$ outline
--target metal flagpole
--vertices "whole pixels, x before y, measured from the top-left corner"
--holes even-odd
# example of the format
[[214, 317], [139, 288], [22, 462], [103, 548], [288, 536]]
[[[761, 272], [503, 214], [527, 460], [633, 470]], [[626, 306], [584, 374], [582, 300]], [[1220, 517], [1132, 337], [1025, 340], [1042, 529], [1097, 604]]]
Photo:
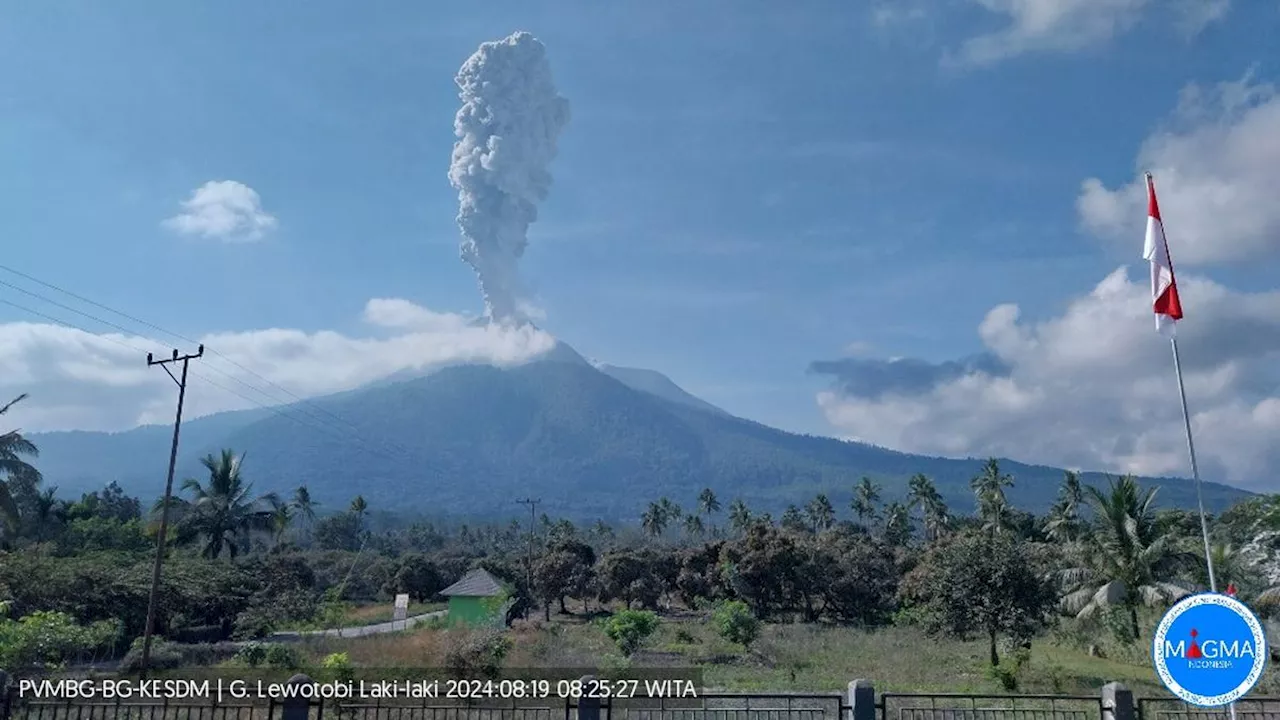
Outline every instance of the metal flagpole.
[[[1193, 477], [1196, 487], [1198, 506], [1210, 586], [1211, 592], [1217, 593], [1206, 515], [1203, 500], [1202, 486], [1198, 468], [1185, 393], [1176, 338], [1172, 336], [1170, 338], [1180, 396], [1189, 453]], [[1231, 702], [1228, 706], [1230, 720], [1237, 720], [1235, 704]]]
[[1171, 342], [1185, 428], [1192, 472], [1196, 488], [1199, 514], [1211, 592], [1217, 592], [1215, 575], [1213, 565], [1206, 515], [1204, 507], [1202, 488], [1195, 451], [1184, 386], [1176, 337], [1170, 337]]

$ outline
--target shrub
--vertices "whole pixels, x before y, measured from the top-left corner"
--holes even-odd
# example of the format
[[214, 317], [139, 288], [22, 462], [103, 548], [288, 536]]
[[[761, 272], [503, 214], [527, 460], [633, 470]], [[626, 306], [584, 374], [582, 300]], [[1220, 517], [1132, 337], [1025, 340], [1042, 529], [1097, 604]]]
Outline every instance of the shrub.
[[749, 648], [754, 641], [758, 639], [761, 629], [759, 621], [744, 602], [738, 601], [728, 601], [721, 604], [714, 612], [712, 618], [717, 632], [722, 638]]
[[72, 616], [62, 612], [40, 611], [25, 616], [18, 620], [0, 619], [0, 667], [15, 668], [35, 667], [39, 668], [58, 667], [92, 653], [108, 651], [119, 638], [121, 631], [120, 622], [102, 621], [86, 626], [79, 625]]
[[605, 621], [604, 630], [607, 636], [615, 642], [621, 652], [628, 657], [635, 653], [657, 629], [659, 622], [657, 615], [649, 611], [623, 610], [611, 616]]
[[354, 678], [354, 668], [347, 652], [340, 652], [338, 653], [332, 653], [324, 657], [321, 663], [321, 667], [326, 673], [338, 681], [349, 682]]
[[301, 659], [295, 648], [284, 644], [274, 643], [266, 646], [265, 661], [269, 667], [280, 669], [295, 670], [301, 666]]
[[263, 664], [267, 658], [267, 649], [265, 645], [257, 642], [251, 642], [242, 646], [236, 654], [235, 659], [249, 667], [257, 667]]
[[[175, 669], [181, 666], [185, 660], [180, 647], [159, 637], [153, 637], [149, 664], [149, 668], [153, 670], [164, 670]], [[119, 670], [125, 674], [137, 673], [141, 670], [143, 639], [138, 637], [122, 660]]]
[[495, 679], [501, 671], [502, 663], [511, 647], [511, 641], [498, 630], [484, 630], [479, 632], [455, 631], [445, 655], [445, 665], [452, 677], [459, 679]]

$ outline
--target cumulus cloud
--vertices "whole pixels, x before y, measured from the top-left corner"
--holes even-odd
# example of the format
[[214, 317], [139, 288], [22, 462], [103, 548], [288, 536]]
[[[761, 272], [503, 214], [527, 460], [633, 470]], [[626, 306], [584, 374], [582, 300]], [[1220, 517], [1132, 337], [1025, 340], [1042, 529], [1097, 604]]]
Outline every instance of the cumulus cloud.
[[229, 242], [250, 242], [259, 240], [278, 225], [277, 219], [263, 210], [259, 194], [247, 185], [236, 181], [210, 181], [193, 191], [191, 197], [182, 203], [182, 213], [164, 221], [164, 226], [180, 234], [198, 236]]
[[[1162, 5], [1149, 0], [971, 0], [984, 9], [1007, 20], [1007, 24], [998, 31], [967, 39], [955, 54], [944, 59], [951, 64], [985, 66], [1018, 56], [1036, 52], [1071, 52], [1102, 44], [1130, 30], [1141, 20], [1148, 9]], [[1230, 0], [1179, 0], [1164, 6], [1173, 11], [1175, 24], [1184, 34], [1193, 35], [1226, 14]]]
[[[977, 331], [995, 364], [984, 367], [973, 363], [929, 367], [918, 363], [908, 382], [893, 374], [884, 388], [851, 384], [846, 374], [837, 374], [838, 384], [817, 398], [828, 420], [848, 437], [908, 451], [955, 456], [994, 455], [1057, 465], [1156, 475], [1187, 475], [1186, 448], [1169, 345], [1154, 329], [1145, 277], [1134, 281], [1122, 267], [1101, 281], [1091, 292], [1073, 301], [1061, 316], [1038, 323], [1023, 322], [1015, 305], [1000, 305], [989, 312]], [[1238, 293], [1204, 278], [1180, 277], [1185, 304], [1195, 312], [1180, 325], [1180, 349], [1201, 462], [1207, 478], [1256, 487], [1270, 481], [1267, 470], [1280, 462], [1280, 371], [1280, 292]], [[894, 364], [872, 367], [883, 372]]]
[[1145, 220], [1145, 187], [1141, 171], [1153, 172], [1174, 260], [1179, 266], [1248, 260], [1280, 250], [1280, 204], [1275, 203], [1275, 189], [1280, 187], [1280, 99], [1273, 84], [1255, 82], [1252, 71], [1239, 80], [1207, 88], [1191, 84], [1183, 90], [1177, 109], [1165, 126], [1146, 139], [1138, 154], [1134, 180], [1111, 190], [1098, 177], [1085, 180], [1076, 204], [1083, 227], [1095, 235], [1133, 244]]
[[[186, 414], [189, 418], [229, 410], [293, 402], [290, 396], [309, 397], [347, 390], [403, 371], [425, 371], [453, 364], [473, 362], [507, 366], [521, 364], [550, 350], [556, 341], [549, 335], [530, 326], [516, 328], [473, 323], [463, 316], [432, 311], [401, 299], [374, 299], [364, 307], [364, 320], [375, 328], [367, 336], [352, 336], [330, 331], [310, 333], [292, 329], [269, 329], [209, 334], [197, 339], [214, 352], [192, 363]], [[155, 368], [146, 367], [145, 352], [167, 354], [171, 345], [144, 337], [121, 334], [94, 334], [58, 325], [20, 322], [0, 325], [0, 397], [9, 398], [25, 391], [31, 398], [12, 409], [4, 419], [28, 432], [68, 429], [121, 430], [141, 424], [172, 422], [174, 390], [171, 380]]]

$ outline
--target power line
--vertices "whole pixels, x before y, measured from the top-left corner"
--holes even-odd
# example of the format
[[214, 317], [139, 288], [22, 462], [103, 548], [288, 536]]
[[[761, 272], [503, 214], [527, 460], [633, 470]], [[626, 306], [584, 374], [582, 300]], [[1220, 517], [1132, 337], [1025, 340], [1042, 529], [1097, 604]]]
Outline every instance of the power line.
[[[339, 439], [359, 445], [372, 454], [381, 456], [385, 459], [391, 459], [391, 455], [365, 443], [360, 436], [354, 436], [346, 431], [334, 427], [312, 416], [303, 414], [299, 417], [289, 414], [284, 410], [297, 408], [285, 405], [267, 405], [214, 381], [208, 377], [192, 374], [204, 383], [236, 396], [256, 407], [296, 422], [300, 425], [309, 429], [331, 432]], [[107, 335], [98, 334], [77, 325], [48, 314], [0, 297], [0, 304], [4, 304], [61, 326], [76, 330], [142, 354], [146, 351], [132, 344]], [[156, 341], [128, 330], [123, 330], [130, 335], [143, 338], [152, 343]], [[313, 421], [315, 425], [306, 422], [300, 418]]]
[[[144, 320], [138, 318], [25, 273], [0, 263], [0, 269], [109, 312], [187, 343], [197, 344], [196, 340], [191, 339]], [[295, 400], [315, 407], [321, 412], [358, 430], [357, 426], [300, 396], [219, 352], [213, 348], [208, 348], [209, 353], [281, 391]], [[30, 294], [34, 294], [1, 281], [0, 283]]]
[[[350, 430], [341, 431], [344, 436], [354, 437], [367, 445], [368, 441], [361, 433], [360, 427], [311, 401], [292, 392], [212, 348], [207, 348], [209, 353], [278, 389], [301, 404], [313, 408], [322, 414], [347, 426]], [[196, 343], [195, 341], [151, 323], [87, 298], [1, 264], [0, 270], [4, 270], [107, 311], [185, 342]], [[8, 287], [24, 294], [128, 334], [143, 337], [135, 331], [0, 279], [0, 286]], [[214, 366], [205, 366], [210, 370], [231, 380], [281, 405], [290, 405], [268, 392]], [[380, 438], [375, 442], [411, 461], [415, 457], [412, 451], [399, 443]], [[294, 404], [294, 410], [327, 425], [323, 419]], [[231, 393], [243, 398], [241, 393]], [[262, 405], [254, 400], [254, 405]]]

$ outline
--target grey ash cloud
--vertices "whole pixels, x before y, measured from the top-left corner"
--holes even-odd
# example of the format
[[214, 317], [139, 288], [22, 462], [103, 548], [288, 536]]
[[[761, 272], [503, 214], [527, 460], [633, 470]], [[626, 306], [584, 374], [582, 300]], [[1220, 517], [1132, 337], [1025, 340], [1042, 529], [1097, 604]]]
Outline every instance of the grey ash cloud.
[[974, 373], [981, 373], [994, 377], [1009, 376], [1010, 368], [992, 353], [980, 353], [961, 359], [935, 363], [913, 358], [884, 359], [854, 358], [813, 361], [807, 370], [812, 374], [831, 376], [839, 390], [846, 396], [873, 399], [894, 394], [915, 395], [928, 392], [940, 384]]

